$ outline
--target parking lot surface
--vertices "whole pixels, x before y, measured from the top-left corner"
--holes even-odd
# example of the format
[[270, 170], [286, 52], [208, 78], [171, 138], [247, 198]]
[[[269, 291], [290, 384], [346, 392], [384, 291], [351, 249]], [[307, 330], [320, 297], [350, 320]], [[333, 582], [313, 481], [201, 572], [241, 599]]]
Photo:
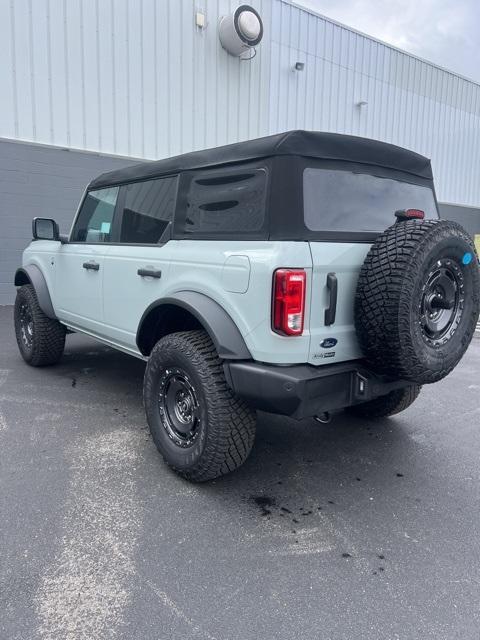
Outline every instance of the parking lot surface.
[[397, 417], [375, 423], [340, 415], [328, 426], [260, 414], [255, 448], [246, 464], [234, 474], [204, 485], [192, 485], [177, 477], [164, 465], [148, 433], [141, 403], [143, 363], [78, 335], [68, 336], [65, 356], [55, 368], [33, 369], [24, 364], [18, 353], [12, 328], [12, 309], [3, 307], [0, 311], [0, 638], [8, 640], [199, 639], [209, 640], [330, 639], [474, 640], [480, 637], [480, 342], [477, 336], [459, 367], [445, 381], [424, 388], [415, 405]]

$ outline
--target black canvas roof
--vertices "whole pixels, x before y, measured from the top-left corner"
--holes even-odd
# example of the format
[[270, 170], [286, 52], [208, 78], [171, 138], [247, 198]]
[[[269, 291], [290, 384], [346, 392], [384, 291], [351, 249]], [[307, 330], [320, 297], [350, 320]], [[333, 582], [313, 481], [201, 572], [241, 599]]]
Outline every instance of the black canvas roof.
[[141, 163], [122, 169], [102, 174], [89, 184], [90, 189], [132, 181], [151, 178], [163, 175], [174, 174], [182, 171], [224, 165], [270, 157], [290, 155], [311, 158], [351, 162], [377, 166], [396, 170], [426, 179], [432, 179], [430, 160], [421, 155], [397, 146], [370, 139], [353, 136], [312, 131], [294, 130], [288, 132], [200, 151], [193, 152], [161, 160]]

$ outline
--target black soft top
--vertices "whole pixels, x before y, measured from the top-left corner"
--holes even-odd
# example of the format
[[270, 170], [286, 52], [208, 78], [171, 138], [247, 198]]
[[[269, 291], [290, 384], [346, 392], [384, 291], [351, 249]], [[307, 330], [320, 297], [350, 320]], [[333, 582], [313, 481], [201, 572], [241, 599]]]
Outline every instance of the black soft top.
[[90, 183], [89, 189], [152, 178], [184, 171], [231, 164], [278, 156], [293, 156], [377, 166], [398, 171], [432, 181], [432, 173], [430, 160], [421, 155], [397, 146], [370, 139], [353, 136], [313, 131], [294, 130], [283, 133], [195, 152], [188, 153], [165, 159], [136, 164], [126, 168], [102, 174]]

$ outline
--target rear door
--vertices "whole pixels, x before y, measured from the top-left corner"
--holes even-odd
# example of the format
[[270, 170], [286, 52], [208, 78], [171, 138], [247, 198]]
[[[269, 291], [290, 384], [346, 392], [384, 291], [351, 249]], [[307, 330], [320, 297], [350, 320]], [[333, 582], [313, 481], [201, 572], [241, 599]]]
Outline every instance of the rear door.
[[374, 175], [375, 168], [371, 169], [372, 173], [339, 169], [305, 168], [303, 175], [304, 213], [305, 224], [313, 236], [318, 235], [318, 241], [310, 241], [313, 269], [310, 314], [310, 342], [309, 361], [313, 364], [324, 364], [360, 358], [361, 354], [357, 341], [354, 323], [354, 302], [359, 272], [373, 240], [395, 221], [395, 210], [412, 208], [424, 210], [426, 218], [438, 218], [438, 213], [434, 194], [431, 187], [399, 180], [385, 175]]

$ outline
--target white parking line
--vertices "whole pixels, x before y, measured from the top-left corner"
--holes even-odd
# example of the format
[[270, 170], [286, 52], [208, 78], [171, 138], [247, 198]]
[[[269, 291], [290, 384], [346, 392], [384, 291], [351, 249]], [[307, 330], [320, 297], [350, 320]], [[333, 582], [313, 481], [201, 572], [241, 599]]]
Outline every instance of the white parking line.
[[110, 433], [91, 436], [67, 453], [71, 456], [72, 473], [68, 493], [67, 507], [63, 523], [63, 533], [57, 554], [43, 575], [35, 599], [37, 613], [40, 619], [39, 636], [49, 640], [101, 640], [114, 637], [123, 620], [123, 613], [129, 598], [127, 583], [129, 576], [135, 573], [133, 554], [140, 521], [140, 508], [136, 499], [135, 482], [135, 463], [144, 437], [140, 432], [117, 430]]
[[[8, 430], [7, 429], [7, 424], [6, 419], [2, 411], [2, 409], [0, 405], [0, 432]], [[9, 370], [5, 369], [0, 369], [0, 386], [1, 388], [6, 381], [9, 373]]]

